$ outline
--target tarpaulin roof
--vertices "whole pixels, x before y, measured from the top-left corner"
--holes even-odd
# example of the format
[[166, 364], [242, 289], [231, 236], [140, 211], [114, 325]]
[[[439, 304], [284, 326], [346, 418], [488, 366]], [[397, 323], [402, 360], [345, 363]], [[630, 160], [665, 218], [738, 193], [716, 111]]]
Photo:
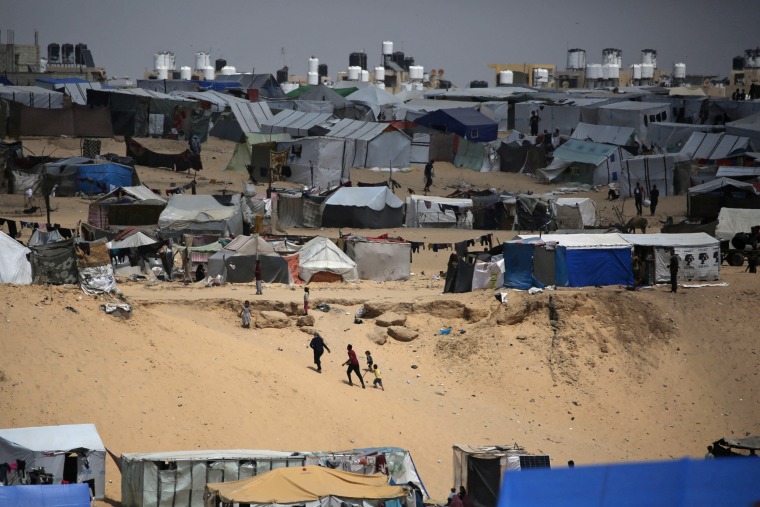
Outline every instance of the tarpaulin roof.
[[618, 233], [609, 233], [607, 234], [544, 234], [540, 236], [536, 235], [518, 235], [518, 239], [537, 241], [548, 243], [554, 242], [569, 249], [587, 249], [632, 248], [631, 244], [627, 241]]
[[218, 495], [223, 502], [266, 504], [289, 504], [315, 501], [331, 496], [350, 499], [380, 499], [403, 498], [409, 494], [402, 486], [392, 486], [387, 483], [388, 477], [382, 474], [368, 475], [357, 474], [318, 466], [301, 467], [279, 468], [263, 474], [239, 481], [220, 483], [210, 483], [206, 485], [207, 491]]
[[752, 227], [760, 224], [760, 210], [756, 209], [741, 209], [724, 207], [720, 209], [718, 217], [718, 223], [715, 230], [715, 236], [722, 241], [731, 240], [736, 233], [743, 232], [749, 233]]
[[125, 238], [118, 241], [114, 241], [107, 243], [107, 248], [112, 249], [134, 248], [142, 246], [152, 245], [160, 242], [159, 241], [147, 235], [140, 231], [139, 231]]
[[736, 180], [729, 178], [723, 177], [698, 185], [688, 188], [688, 194], [700, 194], [709, 193], [730, 186], [756, 194], [757, 192], [755, 188], [752, 184]]
[[69, 82], [61, 84], [62, 85], [55, 84], [55, 90], [62, 90], [71, 97], [72, 102], [78, 104], [83, 105], [87, 105], [87, 89], [92, 89], [99, 90], [112, 88], [107, 85], [99, 82], [83, 82]]
[[303, 112], [292, 110], [285, 110], [281, 111], [262, 124], [262, 132], [267, 133], [287, 133], [291, 135], [301, 137], [309, 135], [309, 129], [322, 124], [334, 116], [330, 113]]
[[337, 274], [343, 277], [344, 280], [354, 280], [358, 279], [358, 275], [356, 263], [341, 250], [329, 239], [322, 237], [316, 237], [303, 245], [299, 251], [299, 265], [301, 269], [300, 277], [307, 282], [308, 282], [315, 273], [322, 272], [327, 272]]
[[368, 141], [373, 139], [382, 133], [388, 126], [386, 123], [372, 122], [367, 122], [359, 120], [344, 119], [340, 120], [330, 128], [328, 135], [335, 137], [341, 138], [358, 139]]
[[681, 150], [682, 153], [689, 154], [692, 159], [701, 159], [716, 160], [738, 156], [749, 150], [749, 138], [719, 133], [711, 133], [693, 132], [686, 143]]
[[741, 177], [753, 177], [760, 176], [760, 167], [729, 166], [719, 166], [715, 176], [719, 178], [726, 177], [730, 178]]
[[130, 186], [120, 187], [97, 199], [95, 202], [98, 202], [106, 200], [121, 192], [122, 192], [140, 201], [155, 201], [163, 203], [167, 203], [167, 200], [156, 194], [150, 189], [143, 185], [138, 186]]
[[692, 88], [686, 87], [680, 86], [682, 87], [674, 87], [669, 89], [668, 96], [699, 96], [703, 97], [707, 95], [704, 92], [701, 88]]
[[0, 98], [11, 101], [20, 103], [27, 106], [35, 108], [52, 109], [59, 109], [63, 107], [63, 93], [53, 91], [37, 86], [0, 86]]
[[94, 424], [73, 424], [66, 425], [35, 427], [0, 429], [0, 438], [25, 448], [35, 451], [65, 451], [78, 448], [104, 451], [105, 448]]
[[381, 211], [387, 207], [394, 208], [399, 208], [403, 205], [403, 201], [393, 194], [393, 192], [385, 185], [380, 187], [341, 187], [325, 201], [325, 205], [332, 206], [340, 206], [367, 207], [376, 211]]
[[176, 90], [171, 92], [171, 96], [176, 97], [180, 97], [190, 99], [196, 101], [204, 101], [210, 103], [212, 112], [222, 112], [228, 105], [230, 95], [225, 96], [224, 94], [207, 91], [203, 92], [199, 91]]
[[596, 125], [579, 122], [571, 135], [571, 139], [586, 140], [598, 143], [602, 143], [619, 146], [624, 146], [632, 144], [635, 129], [631, 127]]
[[554, 159], [575, 162], [590, 164], [596, 166], [600, 164], [617, 150], [617, 146], [586, 141], [582, 141], [575, 139], [570, 139], [559, 147], [554, 152]]
[[123, 88], [121, 89], [105, 89], [104, 91], [121, 94], [148, 97], [156, 99], [160, 99], [184, 102], [193, 103], [197, 101], [180, 96], [170, 95], [156, 91], [139, 88]]
[[615, 102], [598, 106], [601, 109], [621, 110], [632, 111], [647, 111], [655, 109], [663, 109], [663, 103], [647, 102], [642, 102], [625, 100], [623, 101]]
[[267, 103], [265, 102], [253, 102], [238, 100], [229, 102], [229, 106], [237, 121], [241, 128], [242, 132], [261, 132], [261, 128], [264, 123], [271, 121], [273, 115]]
[[717, 245], [719, 241], [711, 236], [703, 232], [696, 233], [681, 233], [667, 234], [663, 233], [647, 234], [619, 234], [623, 239], [634, 245], [644, 246], [665, 247], [692, 247], [713, 245]]

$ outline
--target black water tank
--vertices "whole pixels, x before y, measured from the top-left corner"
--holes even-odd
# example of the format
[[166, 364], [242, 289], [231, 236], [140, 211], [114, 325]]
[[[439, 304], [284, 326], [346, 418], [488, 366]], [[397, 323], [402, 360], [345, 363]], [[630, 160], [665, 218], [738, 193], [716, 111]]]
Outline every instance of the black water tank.
[[735, 70], [743, 70], [745, 67], [745, 61], [744, 57], [740, 56], [737, 56], [733, 58], [732, 69]]
[[452, 88], [452, 84], [449, 80], [439, 79], [439, 88], [448, 90], [448, 89]]
[[224, 59], [220, 58], [215, 60], [215, 71], [217, 72], [221, 72], [222, 68], [226, 66], [228, 62]]
[[365, 52], [352, 52], [349, 56], [349, 66], [357, 66], [362, 68], [362, 70], [367, 70], [367, 56]]
[[318, 67], [318, 76], [321, 77], [327, 77], [328, 75], [328, 68], [327, 64], [319, 64]]
[[488, 88], [489, 84], [485, 81], [479, 80], [474, 80], [470, 82], [469, 87], [472, 88]]
[[408, 72], [410, 67], [415, 65], [415, 62], [413, 57], [408, 56], [404, 58], [404, 62], [403, 66], [404, 70]]
[[66, 64], [74, 64], [75, 62], [74, 46], [69, 43], [65, 43], [61, 45], [61, 63]]
[[276, 75], [277, 82], [280, 84], [287, 82], [288, 82], [289, 78], [289, 69], [286, 65], [281, 69], [277, 70]]
[[402, 68], [404, 67], [404, 62], [405, 56], [404, 52], [403, 52], [398, 51], [393, 53], [392, 58], [393, 62], [397, 65]]
[[48, 63], [60, 63], [61, 54], [60, 53], [60, 45], [57, 43], [52, 43], [48, 45]]
[[84, 57], [82, 53], [82, 50], [86, 50], [87, 49], [87, 45], [82, 43], [78, 43], [75, 47], [75, 63], [78, 65], [86, 65]]

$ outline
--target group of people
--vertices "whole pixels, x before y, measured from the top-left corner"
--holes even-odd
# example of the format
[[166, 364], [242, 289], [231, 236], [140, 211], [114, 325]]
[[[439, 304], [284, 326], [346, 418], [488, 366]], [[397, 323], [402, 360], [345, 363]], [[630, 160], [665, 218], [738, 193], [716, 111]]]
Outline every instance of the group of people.
[[[638, 254], [635, 251], [632, 257], [633, 287], [634, 291], [638, 286], [646, 282], [645, 275], [647, 271], [653, 269], [651, 255], [647, 256], [647, 263], [648, 267], [645, 269]], [[680, 258], [676, 253], [674, 248], [671, 247], [668, 265], [670, 276], [671, 293], [677, 293], [678, 285], [677, 281], [680, 264]]]
[[474, 503], [472, 499], [468, 494], [464, 486], [460, 486], [458, 494], [455, 488], [451, 488], [451, 492], [446, 505], [452, 507], [474, 507]]
[[[366, 388], [360, 366], [359, 360], [351, 344], [347, 344], [347, 351], [348, 358], [341, 366], [347, 366], [347, 374], [349, 386], [353, 386], [352, 374], [355, 374], [361, 384], [362, 388]], [[321, 357], [326, 349], [329, 354], [331, 351], [319, 333], [315, 332], [308, 346], [313, 352], [313, 359], [318, 373], [322, 372]], [[365, 352], [367, 364], [365, 372], [370, 372], [374, 375], [373, 388], [379, 388], [384, 391], [381, 373], [378, 366], [373, 359], [369, 350]]]
[[[645, 191], [638, 181], [634, 190], [634, 199], [637, 212], [637, 216], [641, 216], [643, 213], [643, 207], [645, 196]], [[659, 190], [655, 183], [649, 191], [649, 206], [651, 215], [654, 216], [659, 200]]]
[[731, 99], [734, 101], [738, 101], [751, 100], [751, 99], [750, 95], [746, 93], [745, 89], [736, 89], [732, 94]]

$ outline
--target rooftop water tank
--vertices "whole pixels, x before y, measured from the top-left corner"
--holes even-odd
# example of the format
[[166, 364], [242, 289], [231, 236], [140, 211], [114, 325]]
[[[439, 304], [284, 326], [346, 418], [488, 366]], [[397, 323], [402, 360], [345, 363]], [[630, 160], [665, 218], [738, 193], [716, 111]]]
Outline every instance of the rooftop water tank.
[[602, 79], [607, 80], [607, 79], [611, 79], [611, 69], [616, 67], [614, 63], [606, 63], [602, 65]]
[[751, 69], [760, 68], [760, 47], [755, 49], [751, 49], [745, 50], [745, 61], [744, 68]]
[[195, 70], [200, 71], [204, 70], [208, 65], [209, 57], [208, 53], [204, 52], [197, 52], [195, 58]]
[[414, 81], [421, 80], [423, 79], [424, 73], [424, 67], [420, 66], [411, 66], [409, 69], [409, 78]]
[[620, 69], [617, 65], [613, 65], [609, 67], [609, 79], [616, 80], [618, 80], [620, 76]]
[[180, 79], [185, 80], [190, 80], [192, 76], [192, 70], [190, 66], [181, 66], [180, 69]]
[[66, 64], [75, 64], [75, 59], [74, 48], [73, 44], [67, 43], [61, 44], [61, 63]]
[[276, 75], [277, 82], [282, 85], [282, 84], [287, 82], [289, 79], [289, 67], [285, 66], [281, 69], [277, 70]]
[[576, 48], [568, 50], [567, 61], [567, 69], [574, 70], [581, 70], [585, 68], [585, 50]]
[[168, 79], [168, 68], [164, 67], [165, 66], [161, 66], [156, 69], [157, 75], [157, 79], [161, 80], [165, 80]]
[[215, 78], [215, 71], [214, 67], [210, 66], [206, 66], [202, 71], [203, 75], [203, 79], [207, 81], [213, 81]]
[[641, 64], [651, 64], [656, 70], [657, 66], [657, 51], [653, 49], [643, 49], [641, 52]]
[[537, 68], [539, 69], [534, 69], [534, 83], [547, 83], [549, 74], [547, 69]]
[[308, 73], [313, 73], [318, 74], [319, 59], [315, 57], [310, 57], [308, 61]]
[[366, 53], [362, 51], [363, 52], [354, 52], [350, 53], [349, 58], [349, 66], [358, 66], [365, 70], [367, 69], [367, 57]]
[[154, 71], [159, 71], [157, 70], [161, 67], [165, 67], [162, 53], [154, 53], [153, 58], [153, 67]]
[[403, 66], [404, 70], [409, 71], [410, 67], [414, 66], [415, 62], [414, 58], [409, 56], [405, 56], [404, 58], [404, 62]]
[[224, 75], [231, 75], [236, 74], [236, 68], [233, 66], [223, 66], [221, 70], [221, 74]]
[[674, 65], [673, 76], [675, 79], [684, 80], [686, 77], [686, 67], [685, 63], [675, 63]]
[[75, 63], [78, 65], [86, 65], [84, 54], [84, 50], [87, 50], [87, 45], [82, 43], [78, 43], [75, 47]]
[[361, 67], [357, 66], [349, 66], [347, 76], [349, 81], [358, 81], [361, 70], [362, 71]]
[[508, 70], [504, 71], [500, 71], [498, 74], [498, 85], [509, 85], [513, 84], [514, 76], [513, 71]]
[[397, 51], [393, 53], [392, 57], [392, 61], [401, 68], [403, 68], [404, 64], [405, 55], [404, 52], [398, 51]]
[[602, 69], [602, 64], [587, 64], [586, 69], [586, 79], [593, 80], [602, 79], [603, 74]]
[[[224, 67], [228, 65], [226, 59], [220, 58], [219, 58], [215, 60], [215, 62], [214, 67], [216, 72], [221, 72]], [[205, 64], [204, 67], [206, 66]]]
[[740, 56], [738, 56], [733, 58], [732, 65], [732, 69], [735, 70], [743, 70], [745, 67], [745, 61], [744, 57]]
[[319, 76], [317, 72], [308, 72], [307, 75], [307, 84], [310, 85], [318, 85], [319, 81]]
[[615, 65], [619, 67], [622, 65], [622, 50], [614, 48], [604, 48], [602, 54], [602, 64], [610, 64]]
[[41, 73], [45, 73], [47, 69], [48, 60], [46, 58], [42, 57], [43, 58], [40, 58], [39, 68], [39, 72]]
[[364, 82], [368, 82], [369, 80], [369, 73], [367, 70], [363, 70], [363, 69], [359, 72], [361, 72], [361, 81]]
[[642, 65], [640, 64], [633, 64], [635, 65], [631, 65], [631, 75], [633, 80], [638, 80], [642, 79]]
[[60, 63], [61, 59], [61, 55], [60, 44], [56, 43], [48, 44], [48, 59], [49, 63], [54, 64]]
[[392, 55], [393, 53], [393, 42], [391, 41], [384, 41], [382, 44], [382, 54], [385, 55]]
[[645, 63], [647, 64], [641, 64], [641, 78], [649, 80], [649, 79], [653, 79], [654, 75], [654, 65], [650, 63]]
[[167, 69], [171, 71], [175, 70], [176, 66], [176, 58], [174, 53], [172, 52], [167, 51], [165, 54], [165, 61]]
[[319, 64], [318, 67], [318, 75], [321, 77], [327, 77], [328, 75], [328, 68], [327, 64]]
[[384, 81], [385, 77], [385, 68], [381, 66], [376, 66], [374, 70], [375, 76], [375, 80], [378, 81]]

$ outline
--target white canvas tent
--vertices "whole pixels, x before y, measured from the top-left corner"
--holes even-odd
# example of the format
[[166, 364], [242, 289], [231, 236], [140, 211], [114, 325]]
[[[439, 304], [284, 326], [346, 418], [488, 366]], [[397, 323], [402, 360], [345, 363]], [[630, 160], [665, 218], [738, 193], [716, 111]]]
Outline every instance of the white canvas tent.
[[472, 199], [454, 198], [418, 195], [409, 195], [406, 200], [406, 213], [405, 226], [412, 227], [451, 228], [472, 229], [472, 213], [473, 203]]
[[405, 280], [409, 279], [411, 262], [411, 244], [406, 242], [372, 240], [356, 237], [346, 239], [346, 254], [357, 263], [358, 278], [366, 280], [383, 281]]
[[354, 142], [346, 139], [330, 137], [306, 137], [294, 141], [288, 161], [292, 173], [288, 180], [302, 185], [317, 188], [327, 188], [340, 184], [344, 181], [349, 179], [354, 157]]
[[31, 250], [0, 230], [0, 284], [13, 284], [26, 285], [32, 283], [32, 273], [31, 264], [27, 257]]
[[589, 198], [557, 198], [555, 202], [557, 218], [557, 227], [560, 229], [580, 229], [594, 226], [596, 222], [596, 206], [593, 200]]
[[236, 236], [243, 233], [243, 225], [240, 194], [231, 196], [230, 205], [223, 204], [212, 195], [185, 195], [179, 194], [171, 197], [159, 218], [158, 224], [160, 229], [172, 231], [181, 231], [185, 233], [210, 234], [218, 234], [226, 236]]
[[74, 424], [55, 426], [0, 429], [0, 463], [10, 463], [19, 460], [25, 461], [26, 472], [34, 468], [44, 467], [46, 472], [53, 474], [53, 484], [60, 484], [63, 479], [72, 483], [88, 483], [95, 499], [102, 499], [105, 495], [105, 461], [106, 451], [94, 424]]
[[684, 187], [676, 188], [677, 178], [677, 168], [679, 164], [685, 163], [688, 169], [688, 157], [679, 153], [670, 154], [638, 156], [623, 160], [619, 181], [620, 197], [632, 197], [637, 182], [648, 191], [656, 184], [661, 196], [668, 196], [683, 193], [688, 186], [688, 182], [684, 182]]
[[699, 233], [653, 234], [620, 234], [622, 238], [636, 247], [650, 247], [654, 249], [655, 283], [665, 283], [670, 281], [669, 263], [670, 259], [670, 249], [674, 248], [680, 259], [679, 263], [678, 280], [687, 281], [710, 281], [719, 280], [721, 259], [719, 241], [704, 232]]
[[300, 278], [309, 283], [313, 277], [319, 273], [328, 273], [337, 275], [345, 281], [354, 281], [358, 279], [358, 273], [356, 263], [342, 251], [329, 239], [322, 237], [316, 237], [303, 245], [299, 251], [299, 256]]
[[396, 196], [387, 186], [371, 187], [341, 187], [328, 197], [322, 206], [322, 227], [347, 227], [373, 229], [400, 227], [403, 222], [403, 201]]
[[403, 167], [409, 165], [411, 153], [411, 138], [399, 130], [385, 131], [388, 127], [387, 123], [367, 122], [358, 120], [344, 119], [339, 121], [330, 128], [329, 135], [354, 141], [355, 151], [353, 162], [353, 167]]
[[725, 207], [720, 210], [718, 217], [718, 222], [715, 232], [716, 238], [722, 241], [730, 241], [738, 233], [749, 233], [754, 226], [760, 225], [760, 209], [747, 209], [727, 208]]

